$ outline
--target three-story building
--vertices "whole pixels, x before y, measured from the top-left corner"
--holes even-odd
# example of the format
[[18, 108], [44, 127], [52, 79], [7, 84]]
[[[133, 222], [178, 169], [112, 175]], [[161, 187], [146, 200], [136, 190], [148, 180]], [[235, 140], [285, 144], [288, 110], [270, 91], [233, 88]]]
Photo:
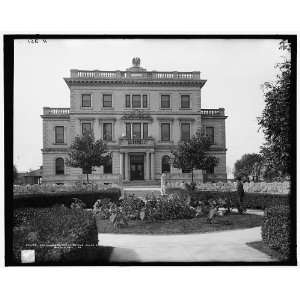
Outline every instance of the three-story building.
[[201, 100], [201, 90], [207, 80], [200, 79], [200, 72], [170, 72], [148, 71], [140, 66], [140, 58], [133, 58], [133, 66], [124, 71], [71, 70], [70, 77], [64, 79], [70, 90], [70, 108], [54, 108], [44, 107], [42, 116], [43, 122], [43, 182], [56, 183], [71, 183], [83, 180], [82, 169], [68, 167], [65, 163], [68, 149], [76, 135], [80, 135], [86, 131], [91, 131], [97, 139], [101, 138], [106, 142], [112, 158], [108, 164], [92, 171], [91, 178], [94, 182], [103, 183], [118, 183], [121, 177], [122, 182], [137, 181], [144, 181], [150, 183], [159, 180], [163, 172], [168, 173], [168, 180], [181, 181], [189, 181], [191, 177], [191, 170], [181, 170], [173, 168], [169, 163], [171, 151], [180, 141], [189, 139], [197, 130], [201, 130], [212, 139], [211, 154], [219, 158], [219, 165], [211, 170], [198, 170], [194, 172], [195, 181], [202, 181], [203, 179], [226, 180], [226, 162], [225, 121], [226, 117], [223, 108], [215, 109], [202, 109]]

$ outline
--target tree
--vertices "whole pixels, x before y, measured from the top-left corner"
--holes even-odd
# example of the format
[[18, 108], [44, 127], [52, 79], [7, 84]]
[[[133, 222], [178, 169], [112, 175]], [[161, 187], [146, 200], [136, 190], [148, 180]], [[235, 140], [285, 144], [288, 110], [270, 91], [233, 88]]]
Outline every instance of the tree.
[[193, 181], [193, 170], [196, 169], [201, 170], [199, 169], [205, 170], [217, 166], [219, 160], [215, 157], [208, 154], [211, 144], [209, 137], [203, 136], [198, 130], [195, 135], [194, 134], [190, 140], [181, 142], [176, 149], [172, 151], [173, 157], [173, 167], [181, 169], [190, 169], [192, 173], [192, 183]]
[[265, 158], [266, 164], [266, 168], [275, 173], [278, 173], [282, 176], [288, 174], [291, 166], [291, 158], [290, 154], [291, 146], [291, 139], [289, 135], [290, 107], [291, 101], [295, 101], [295, 95], [291, 95], [291, 64], [290, 55], [291, 49], [290, 44], [286, 41], [282, 41], [279, 47], [286, 55], [283, 62], [276, 65], [278, 72], [275, 82], [266, 82], [264, 85], [264, 89], [265, 107], [263, 111], [262, 116], [258, 118], [258, 123], [264, 134], [267, 141], [261, 149], [261, 153]]
[[262, 166], [263, 162], [263, 157], [259, 154], [253, 153], [251, 154], [244, 154], [241, 158], [241, 159], [236, 161], [234, 165], [234, 176], [235, 178], [240, 177], [244, 177], [249, 178], [249, 176], [253, 176], [257, 178], [260, 176]]
[[87, 133], [82, 136], [76, 136], [70, 148], [68, 153], [68, 157], [66, 160], [66, 165], [76, 168], [82, 168], [83, 173], [87, 175], [87, 182], [89, 182], [89, 178], [88, 175], [92, 173], [93, 167], [98, 167], [102, 166], [106, 164], [110, 158], [110, 154], [111, 153], [107, 152], [106, 145], [101, 139], [95, 141], [94, 137], [91, 133]]
[[14, 183], [16, 181], [18, 177], [18, 173], [17, 169], [15, 165], [13, 165], [13, 177]]

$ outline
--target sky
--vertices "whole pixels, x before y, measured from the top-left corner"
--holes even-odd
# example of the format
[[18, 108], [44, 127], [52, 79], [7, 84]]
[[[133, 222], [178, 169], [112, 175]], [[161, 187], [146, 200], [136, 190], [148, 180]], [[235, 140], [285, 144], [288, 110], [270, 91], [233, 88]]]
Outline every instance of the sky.
[[225, 108], [226, 124], [227, 166], [229, 178], [235, 162], [244, 154], [258, 152], [260, 147], [264, 142], [263, 132], [258, 131], [257, 117], [261, 116], [264, 106], [264, 102], [262, 86], [264, 82], [275, 80], [276, 72], [274, 65], [282, 60], [282, 54], [278, 48], [279, 40], [266, 39], [256, 40], [212, 39], [184, 40], [172, 39], [164, 40], [126, 39], [110, 40], [60, 40], [41, 40], [37, 43], [31, 43], [27, 40], [15, 40], [14, 85], [14, 162], [19, 172], [26, 171], [39, 168], [42, 164], [42, 121], [41, 116], [43, 106], [56, 107], [70, 107], [70, 96], [69, 89], [62, 77], [69, 77], [70, 69], [101, 70], [124, 70], [131, 66], [132, 57], [140, 57], [142, 66], [148, 70], [165, 71], [201, 71], [201, 79], [207, 79], [206, 83], [202, 89], [202, 108]]

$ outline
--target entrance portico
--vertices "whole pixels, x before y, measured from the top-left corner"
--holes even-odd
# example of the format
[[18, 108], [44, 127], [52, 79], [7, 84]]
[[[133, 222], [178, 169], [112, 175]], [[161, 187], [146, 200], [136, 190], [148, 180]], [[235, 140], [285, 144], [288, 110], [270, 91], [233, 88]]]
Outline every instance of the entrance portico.
[[151, 180], [155, 180], [154, 165], [154, 152], [146, 151], [148, 152], [143, 152], [139, 151], [135, 152], [129, 152], [125, 151], [120, 153], [120, 173], [125, 182], [139, 180], [144, 181]]

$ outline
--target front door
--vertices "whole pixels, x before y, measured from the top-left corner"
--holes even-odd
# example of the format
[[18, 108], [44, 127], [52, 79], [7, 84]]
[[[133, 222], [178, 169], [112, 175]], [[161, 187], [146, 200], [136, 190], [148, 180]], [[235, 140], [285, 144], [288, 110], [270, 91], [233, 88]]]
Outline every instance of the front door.
[[130, 179], [133, 180], [144, 180], [144, 155], [131, 155], [130, 158]]

